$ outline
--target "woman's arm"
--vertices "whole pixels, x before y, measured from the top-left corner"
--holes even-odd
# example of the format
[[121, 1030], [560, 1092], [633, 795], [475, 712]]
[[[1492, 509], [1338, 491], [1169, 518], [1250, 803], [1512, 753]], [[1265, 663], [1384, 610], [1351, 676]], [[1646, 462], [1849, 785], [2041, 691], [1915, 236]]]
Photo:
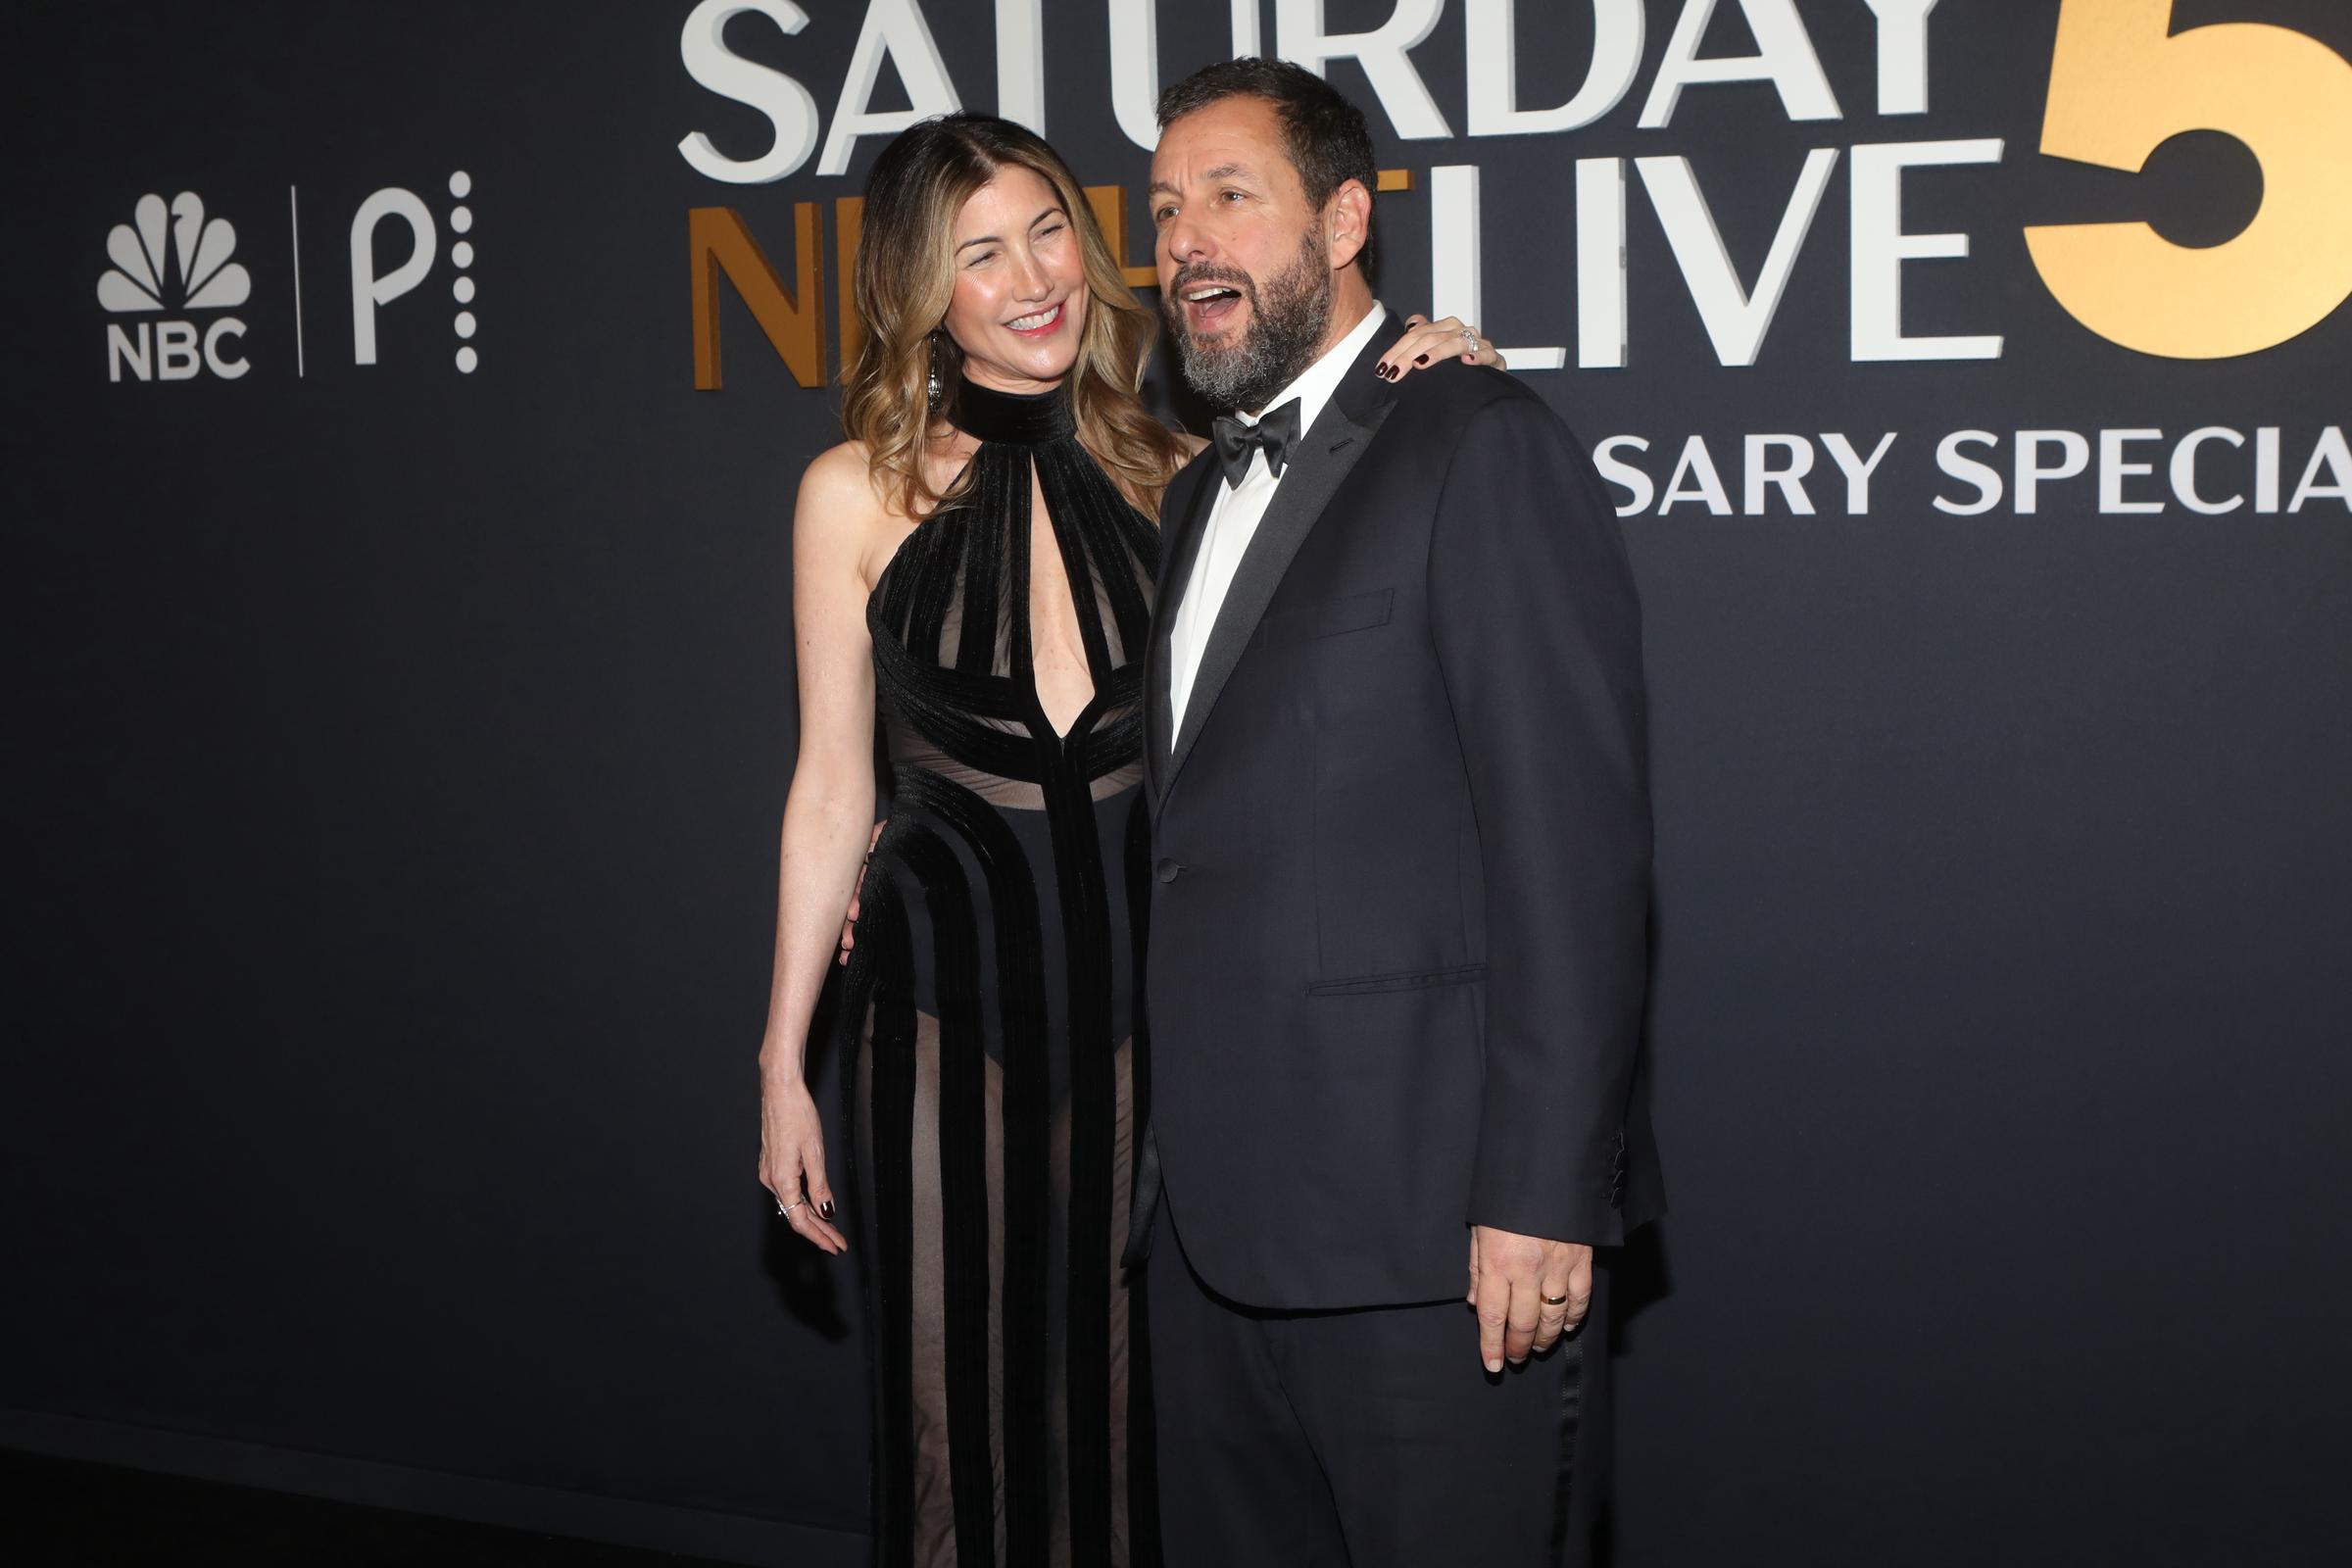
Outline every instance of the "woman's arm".
[[875, 803], [872, 753], [875, 693], [865, 609], [864, 557], [885, 516], [859, 449], [844, 445], [819, 456], [803, 477], [793, 518], [794, 610], [800, 719], [799, 755], [784, 812], [780, 843], [777, 933], [768, 1020], [760, 1051], [762, 1138], [759, 1177], [789, 1214], [793, 1229], [830, 1254], [846, 1250], [846, 1239], [835, 1226], [820, 1122], [804, 1077], [808, 1027], [870, 840]]

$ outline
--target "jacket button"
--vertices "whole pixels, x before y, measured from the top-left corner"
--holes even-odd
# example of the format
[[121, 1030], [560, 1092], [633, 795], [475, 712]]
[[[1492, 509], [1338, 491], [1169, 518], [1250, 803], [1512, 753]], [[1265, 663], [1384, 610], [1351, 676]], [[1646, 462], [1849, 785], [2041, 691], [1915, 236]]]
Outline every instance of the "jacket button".
[[1171, 858], [1163, 858], [1157, 862], [1156, 871], [1157, 880], [1163, 883], [1172, 883], [1183, 868], [1180, 864]]

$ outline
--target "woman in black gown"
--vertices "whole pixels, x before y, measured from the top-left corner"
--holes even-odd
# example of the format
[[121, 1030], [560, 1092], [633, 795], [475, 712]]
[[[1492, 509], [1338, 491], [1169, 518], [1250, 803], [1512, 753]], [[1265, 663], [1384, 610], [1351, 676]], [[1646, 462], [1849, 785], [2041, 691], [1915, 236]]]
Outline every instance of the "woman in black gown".
[[[784, 822], [776, 980], [762, 1046], [762, 1177], [792, 1228], [827, 1252], [863, 1251], [874, 1347], [876, 1544], [883, 1564], [1145, 1564], [1158, 1561], [1144, 1298], [1119, 1270], [1134, 1145], [1149, 1092], [1139, 991], [1148, 829], [1142, 795], [1141, 679], [1156, 564], [1158, 491], [1198, 445], [1156, 423], [1135, 396], [1154, 320], [1126, 288], [1069, 170], [1032, 133], [999, 119], [958, 115], [908, 129], [877, 160], [866, 197], [856, 289], [865, 340], [845, 380], [847, 441], [810, 465], [796, 507], [794, 558], [802, 739]], [[836, 1211], [816, 1113], [801, 1077], [806, 1032], [854, 883], [860, 912], [840, 1013], [855, 1039], [852, 1208]], [[1462, 351], [1459, 322], [1417, 326], [1390, 360]], [[889, 762], [884, 800], [871, 767], [877, 712]]]

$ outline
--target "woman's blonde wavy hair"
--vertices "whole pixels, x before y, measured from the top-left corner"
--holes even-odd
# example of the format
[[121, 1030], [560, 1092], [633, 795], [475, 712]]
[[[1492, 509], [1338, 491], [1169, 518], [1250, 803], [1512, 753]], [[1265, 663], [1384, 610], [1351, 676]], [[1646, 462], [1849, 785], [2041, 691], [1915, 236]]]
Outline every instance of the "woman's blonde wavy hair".
[[[897, 136], [877, 159], [865, 193], [854, 294], [864, 341], [844, 373], [843, 422], [847, 435], [865, 444], [870, 470], [903, 512], [915, 517], [957, 496], [966, 481], [960, 477], [943, 493], [932, 486], [923, 462], [928, 439], [939, 419], [952, 419], [963, 355], [942, 326], [955, 285], [953, 226], [965, 202], [1006, 167], [1026, 168], [1054, 188], [1081, 244], [1089, 299], [1078, 352], [1067, 382], [1078, 438], [1093, 457], [1150, 510], [1186, 456], [1176, 436], [1145, 408], [1138, 391], [1157, 328], [1156, 317], [1129, 289], [1073, 173], [1046, 142], [1017, 123], [987, 115], [957, 114], [922, 122]], [[944, 398], [934, 411], [927, 396], [935, 357]]]

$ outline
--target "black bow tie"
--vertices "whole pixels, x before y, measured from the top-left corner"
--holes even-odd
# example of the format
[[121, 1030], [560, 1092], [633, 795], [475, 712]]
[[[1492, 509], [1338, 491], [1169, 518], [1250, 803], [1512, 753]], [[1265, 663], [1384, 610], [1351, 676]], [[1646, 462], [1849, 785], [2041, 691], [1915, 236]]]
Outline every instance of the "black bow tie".
[[1212, 423], [1213, 441], [1221, 469], [1229, 485], [1238, 489], [1249, 473], [1252, 452], [1263, 449], [1270, 473], [1278, 480], [1300, 435], [1301, 405], [1296, 397], [1266, 412], [1254, 425], [1232, 416], [1217, 416]]

